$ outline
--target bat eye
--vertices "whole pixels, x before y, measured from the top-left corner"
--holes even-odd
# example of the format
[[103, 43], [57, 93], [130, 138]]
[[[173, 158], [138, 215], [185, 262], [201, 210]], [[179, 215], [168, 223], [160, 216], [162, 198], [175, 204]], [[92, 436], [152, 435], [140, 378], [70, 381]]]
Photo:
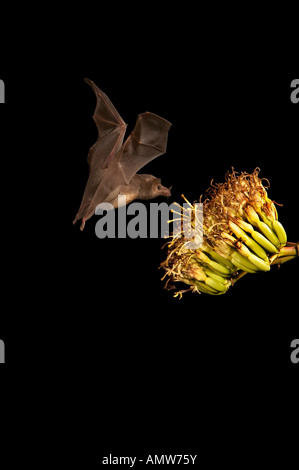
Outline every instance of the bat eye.
[[161, 189], [161, 185], [159, 183], [157, 186], [158, 191], [159, 190]]

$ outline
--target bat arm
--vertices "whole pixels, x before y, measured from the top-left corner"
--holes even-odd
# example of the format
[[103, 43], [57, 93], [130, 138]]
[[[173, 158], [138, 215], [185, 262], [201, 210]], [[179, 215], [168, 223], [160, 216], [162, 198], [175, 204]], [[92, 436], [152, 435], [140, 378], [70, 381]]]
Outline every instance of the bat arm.
[[[107, 133], [101, 135], [97, 140], [94, 145], [107, 137], [107, 136], [112, 135], [112, 134], [117, 132], [117, 133], [121, 134], [122, 139], [128, 124], [123, 124], [115, 126], [115, 123], [109, 122], [111, 121], [106, 120], [107, 123], [112, 124], [116, 127], [112, 128], [110, 128], [107, 132]], [[94, 121], [96, 122], [95, 118], [93, 116]]]
[[[124, 131], [127, 127], [127, 124], [123, 121], [122, 121], [118, 124], [114, 123], [116, 122], [111, 120], [101, 118], [101, 122], [100, 127], [104, 126], [103, 125], [103, 123], [105, 123], [109, 124], [110, 128], [108, 132], [101, 137], [106, 137], [106, 135], [108, 135], [118, 129], [123, 129]], [[92, 117], [95, 123], [97, 128], [99, 128], [98, 117], [96, 113], [94, 113]]]

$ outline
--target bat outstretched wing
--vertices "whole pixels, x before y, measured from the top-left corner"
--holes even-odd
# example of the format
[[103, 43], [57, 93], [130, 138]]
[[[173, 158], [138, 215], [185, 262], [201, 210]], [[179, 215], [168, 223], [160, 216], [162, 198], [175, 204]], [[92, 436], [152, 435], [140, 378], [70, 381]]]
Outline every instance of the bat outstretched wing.
[[79, 219], [83, 218], [87, 214], [89, 206], [96, 192], [104, 173], [120, 149], [122, 145], [127, 125], [123, 120], [106, 94], [99, 89], [91, 80], [85, 78], [85, 81], [92, 87], [97, 99], [95, 111], [93, 116], [98, 132], [98, 138], [94, 145], [90, 148], [88, 155], [89, 173], [89, 177], [85, 189], [79, 210], [75, 218], [74, 223]]
[[122, 144], [127, 125], [123, 120], [106, 94], [99, 89], [91, 80], [85, 78], [85, 82], [91, 86], [96, 96], [97, 100], [95, 111], [93, 117], [95, 123], [98, 131], [98, 138], [94, 145], [90, 149], [88, 156], [88, 162], [91, 168], [97, 167], [103, 169], [108, 168], [109, 165], [114, 156], [120, 148]]
[[146, 111], [145, 113], [139, 114], [133, 131], [123, 145], [117, 157], [120, 170], [126, 184], [129, 184], [131, 179], [136, 173], [139, 170], [149, 162], [160, 155], [166, 152], [168, 133], [171, 123], [157, 115]]

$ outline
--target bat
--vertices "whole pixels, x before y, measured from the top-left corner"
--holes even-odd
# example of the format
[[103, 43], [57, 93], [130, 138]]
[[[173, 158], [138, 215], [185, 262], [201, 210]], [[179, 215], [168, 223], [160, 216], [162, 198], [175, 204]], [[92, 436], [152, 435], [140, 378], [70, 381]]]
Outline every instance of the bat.
[[154, 113], [146, 112], [138, 115], [135, 127], [124, 143], [123, 142], [127, 126], [107, 96], [89, 78], [84, 81], [91, 86], [96, 96], [96, 107], [93, 117], [98, 133], [98, 137], [94, 145], [90, 148], [87, 159], [89, 167], [89, 175], [80, 206], [73, 222], [82, 219], [80, 230], [84, 229], [85, 223], [95, 212], [97, 205], [103, 202], [110, 202], [114, 208], [118, 207], [118, 195], [126, 195], [126, 204], [136, 199], [152, 199], [159, 196], [171, 196], [170, 189], [162, 186], [161, 179], [152, 175], [136, 174], [140, 169], [150, 161], [166, 152], [168, 133], [171, 123]]

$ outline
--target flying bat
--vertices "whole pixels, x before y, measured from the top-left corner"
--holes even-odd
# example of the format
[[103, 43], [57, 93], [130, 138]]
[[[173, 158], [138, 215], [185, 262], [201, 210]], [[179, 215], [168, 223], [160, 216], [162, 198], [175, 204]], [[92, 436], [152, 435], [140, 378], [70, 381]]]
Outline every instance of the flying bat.
[[127, 204], [136, 199], [152, 199], [159, 196], [171, 196], [170, 190], [161, 184], [161, 179], [157, 178], [152, 175], [136, 174], [140, 169], [150, 161], [166, 152], [168, 133], [171, 123], [154, 113], [146, 112], [138, 115], [135, 128], [123, 144], [123, 141], [127, 126], [107, 96], [89, 79], [84, 80], [92, 87], [97, 99], [95, 111], [93, 116], [98, 132], [98, 139], [89, 151], [87, 160], [89, 165], [89, 175], [79, 210], [73, 222], [82, 219], [80, 229], [83, 230], [85, 223], [95, 212], [97, 205], [103, 202], [109, 202], [114, 208], [118, 207], [118, 196], [124, 194], [127, 198], [120, 198]]

